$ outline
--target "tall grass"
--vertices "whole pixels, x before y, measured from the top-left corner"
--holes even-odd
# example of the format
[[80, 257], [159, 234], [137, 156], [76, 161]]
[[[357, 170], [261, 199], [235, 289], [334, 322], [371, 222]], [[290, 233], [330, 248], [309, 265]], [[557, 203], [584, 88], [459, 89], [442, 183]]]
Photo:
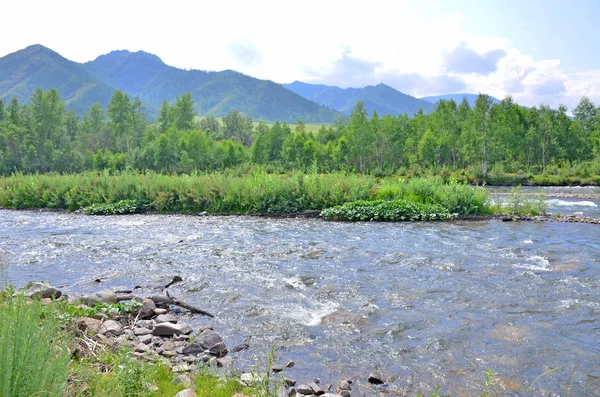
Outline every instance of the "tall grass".
[[351, 201], [368, 198], [377, 181], [375, 177], [347, 174], [302, 174], [274, 175], [259, 171], [247, 176], [228, 176], [221, 174], [197, 175], [177, 175], [171, 176], [153, 173], [123, 173], [115, 176], [104, 173], [88, 173], [73, 175], [38, 175], [28, 176], [19, 174], [6, 178], [0, 178], [0, 206], [19, 209], [32, 208], [61, 208], [74, 210], [94, 204], [116, 203], [122, 200], [134, 200], [138, 203], [159, 211], [229, 213], [290, 213], [311, 209], [317, 210]]
[[62, 396], [68, 379], [70, 354], [67, 348], [67, 341], [61, 329], [61, 324], [55, 312], [44, 307], [37, 301], [26, 301], [21, 295], [0, 302], [0, 396]]

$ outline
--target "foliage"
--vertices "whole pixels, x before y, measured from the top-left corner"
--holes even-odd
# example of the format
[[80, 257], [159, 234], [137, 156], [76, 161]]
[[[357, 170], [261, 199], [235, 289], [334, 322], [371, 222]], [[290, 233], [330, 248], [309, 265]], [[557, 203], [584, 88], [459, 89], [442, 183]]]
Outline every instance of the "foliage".
[[53, 309], [43, 307], [39, 301], [28, 302], [20, 295], [0, 303], [0, 395], [7, 396], [62, 396], [66, 385], [69, 367], [69, 354], [65, 332], [61, 332], [61, 323]]
[[134, 200], [122, 200], [116, 203], [102, 204], [93, 204], [90, 206], [81, 209], [81, 212], [87, 215], [119, 215], [137, 213], [147, 208], [147, 206], [141, 204]]
[[359, 200], [323, 210], [321, 214], [324, 219], [329, 220], [360, 221], [426, 221], [450, 219], [456, 215], [451, 213], [445, 208], [435, 204], [424, 204], [416, 203], [404, 200], [397, 200], [387, 201], [383, 200], [373, 201], [365, 201]]
[[542, 215], [545, 213], [548, 207], [547, 200], [547, 195], [541, 192], [532, 195], [524, 193], [521, 186], [517, 186], [512, 188], [509, 193], [505, 202], [500, 202], [496, 203], [497, 208], [496, 212], [508, 214], [519, 214]]

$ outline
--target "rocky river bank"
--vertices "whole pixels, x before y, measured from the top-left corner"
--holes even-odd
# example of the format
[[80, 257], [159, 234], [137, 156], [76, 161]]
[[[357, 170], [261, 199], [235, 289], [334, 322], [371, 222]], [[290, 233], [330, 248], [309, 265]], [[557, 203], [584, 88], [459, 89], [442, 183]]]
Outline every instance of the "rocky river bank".
[[[165, 295], [154, 295], [143, 297], [132, 293], [136, 290], [101, 290], [88, 295], [68, 296], [58, 289], [45, 282], [29, 282], [24, 289], [25, 295], [32, 299], [41, 299], [42, 303], [49, 304], [54, 299], [71, 303], [79, 310], [92, 315], [76, 318], [75, 331], [79, 341], [73, 354], [81, 356], [90, 355], [101, 346], [102, 349], [129, 349], [131, 355], [145, 361], [160, 362], [169, 368], [177, 375], [173, 382], [188, 387], [175, 395], [175, 397], [191, 397], [196, 395], [192, 387], [195, 372], [202, 367], [208, 367], [212, 369], [223, 368], [227, 374], [236, 377], [242, 386], [250, 386], [269, 377], [273, 380], [269, 386], [269, 395], [281, 397], [288, 396], [322, 396], [326, 397], [341, 396], [364, 396], [363, 392], [353, 390], [354, 379], [340, 379], [335, 383], [326, 383], [317, 378], [299, 382], [284, 375], [286, 369], [294, 366], [295, 362], [275, 363], [263, 373], [250, 370], [239, 373], [234, 370], [235, 353], [251, 348], [246, 342], [229, 348], [221, 335], [208, 323], [195, 330], [185, 322], [184, 312], [189, 319], [188, 312], [212, 318], [212, 314], [170, 296], [167, 289], [170, 285], [184, 280], [177, 276], [164, 288]], [[365, 384], [384, 385], [387, 381], [378, 370], [365, 376]], [[109, 313], [93, 310], [96, 308], [117, 303], [131, 310]], [[158, 390], [156, 386], [149, 384], [149, 391]], [[241, 393], [232, 397], [245, 397]]]

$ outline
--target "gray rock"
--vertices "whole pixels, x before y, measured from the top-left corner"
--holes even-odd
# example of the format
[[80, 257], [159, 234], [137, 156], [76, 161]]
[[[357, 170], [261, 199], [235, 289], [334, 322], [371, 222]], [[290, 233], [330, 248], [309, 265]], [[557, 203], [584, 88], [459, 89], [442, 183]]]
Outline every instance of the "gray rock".
[[192, 381], [190, 377], [182, 374], [174, 378], [172, 382], [170, 382], [174, 385], [182, 385], [187, 388], [191, 386], [192, 385]]
[[142, 328], [135, 328], [134, 331], [134, 335], [139, 336], [152, 334], [152, 330], [149, 330], [151, 329], [140, 327]]
[[175, 346], [173, 342], [169, 341], [165, 341], [162, 346], [164, 350], [175, 350]]
[[339, 388], [342, 390], [348, 390], [348, 391], [352, 390], [351, 384], [352, 382], [348, 380], [342, 380], [341, 382], [340, 380]]
[[200, 334], [206, 330], [213, 330], [213, 326], [211, 325], [204, 325], [199, 327], [198, 332]]
[[289, 368], [294, 366], [296, 364], [291, 360], [287, 362], [282, 364], [277, 364], [273, 366], [272, 366], [271, 370], [274, 372], [280, 372], [286, 368]]
[[339, 395], [331, 393], [326, 393], [321, 396], [323, 397], [339, 397]]
[[313, 392], [317, 395], [321, 395], [325, 393], [325, 391], [314, 382], [313, 382], [309, 384], [309, 385]]
[[153, 316], [154, 315], [154, 311], [156, 308], [156, 306], [153, 300], [147, 298], [142, 300], [142, 306], [139, 311], [140, 313], [140, 317], [143, 318], [148, 318]]
[[369, 375], [368, 380], [370, 383], [379, 385], [385, 383], [385, 380], [381, 373], [377, 371], [374, 371]]
[[97, 319], [86, 317], [84, 318], [80, 318], [78, 321], [78, 325], [86, 328], [95, 333], [99, 331], [102, 321]]
[[282, 380], [284, 385], [289, 387], [297, 385], [296, 384], [296, 380], [289, 378], [283, 377], [283, 379]]
[[57, 299], [62, 296], [62, 292], [56, 288], [51, 286], [47, 283], [43, 282], [29, 282], [25, 287], [25, 293], [29, 298], [34, 299], [38, 299], [51, 298], [53, 297]]
[[194, 355], [202, 353], [204, 350], [199, 344], [195, 343], [193, 343], [183, 348], [182, 354], [187, 355]]
[[84, 303], [89, 306], [93, 306], [98, 303], [117, 303], [119, 300], [116, 294], [112, 291], [104, 290], [106, 291], [100, 291], [89, 295], [83, 299]]
[[178, 322], [178, 318], [175, 316], [171, 314], [161, 314], [156, 317], [155, 322], [158, 324], [168, 322], [172, 323], [176, 323]]
[[213, 356], [208, 353], [204, 353], [203, 355], [202, 353], [201, 360], [204, 362], [208, 362]]
[[241, 343], [243, 344], [236, 345], [231, 351], [233, 352], [237, 352], [245, 350], [249, 348], [249, 344], [245, 343]]
[[193, 367], [186, 363], [182, 363], [182, 364], [177, 365], [172, 368], [172, 371], [175, 373], [188, 372], [192, 371]]
[[139, 338], [139, 342], [142, 343], [146, 344], [148, 345], [152, 343], [152, 338], [153, 338], [151, 334], [147, 334], [145, 335], [141, 335]]
[[100, 326], [99, 331], [100, 334], [106, 334], [110, 333], [116, 336], [122, 335], [124, 333], [122, 329], [122, 324], [116, 321], [112, 320], [108, 320], [103, 322]]
[[140, 353], [145, 353], [149, 351], [150, 349], [147, 345], [143, 343], [139, 343], [136, 347], [134, 351]]
[[351, 393], [347, 390], [342, 390], [339, 394], [340, 396], [345, 397], [351, 397]]
[[153, 329], [156, 323], [152, 320], [140, 320], [136, 322], [136, 326], [143, 328], [147, 328], [151, 330]]
[[158, 308], [154, 310], [154, 314], [157, 315], [162, 315], [168, 313], [168, 310], [166, 309]]
[[233, 359], [230, 357], [225, 357], [217, 359], [217, 365], [220, 367], [228, 367], [233, 365]]
[[182, 334], [180, 335], [176, 335], [172, 338], [176, 341], [186, 341], [190, 339], [190, 337], [191, 336]]
[[304, 384], [300, 384], [296, 389], [297, 393], [304, 395], [312, 395], [313, 393], [313, 389], [309, 386]]
[[209, 350], [211, 354], [215, 355], [220, 357], [226, 355], [228, 351], [221, 336], [215, 332], [207, 329], [201, 333], [196, 342], [203, 350]]
[[156, 324], [152, 332], [154, 336], [170, 336], [182, 334], [188, 334], [192, 332], [192, 329], [188, 325], [179, 323], [178, 324], [166, 323]]
[[110, 318], [107, 314], [103, 313], [95, 313], [93, 318], [104, 321], [110, 319]]
[[242, 373], [240, 377], [240, 381], [244, 383], [245, 385], [250, 386], [256, 382], [259, 382], [262, 378], [258, 375], [250, 373]]
[[211, 357], [208, 362], [207, 364], [214, 367], [218, 366], [218, 361], [216, 357]]
[[164, 350], [161, 354], [166, 357], [173, 357], [177, 356], [177, 352], [176, 352], [172, 350]]
[[197, 395], [193, 389], [184, 389], [176, 394], [174, 397], [197, 397]]
[[183, 361], [190, 363], [196, 363], [200, 361], [200, 359], [199, 357], [189, 356], [185, 356], [184, 358], [183, 356]]

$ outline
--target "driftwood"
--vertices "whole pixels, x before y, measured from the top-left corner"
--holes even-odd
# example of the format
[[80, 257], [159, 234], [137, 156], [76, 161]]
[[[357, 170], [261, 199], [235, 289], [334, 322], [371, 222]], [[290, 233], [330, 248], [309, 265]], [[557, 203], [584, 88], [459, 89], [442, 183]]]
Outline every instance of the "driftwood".
[[175, 298], [170, 295], [168, 290], [165, 291], [167, 296], [153, 296], [147, 297], [157, 303], [169, 304], [181, 307], [190, 311], [197, 314], [201, 314], [212, 318], [214, 315], [204, 310], [191, 305], [181, 301]]

